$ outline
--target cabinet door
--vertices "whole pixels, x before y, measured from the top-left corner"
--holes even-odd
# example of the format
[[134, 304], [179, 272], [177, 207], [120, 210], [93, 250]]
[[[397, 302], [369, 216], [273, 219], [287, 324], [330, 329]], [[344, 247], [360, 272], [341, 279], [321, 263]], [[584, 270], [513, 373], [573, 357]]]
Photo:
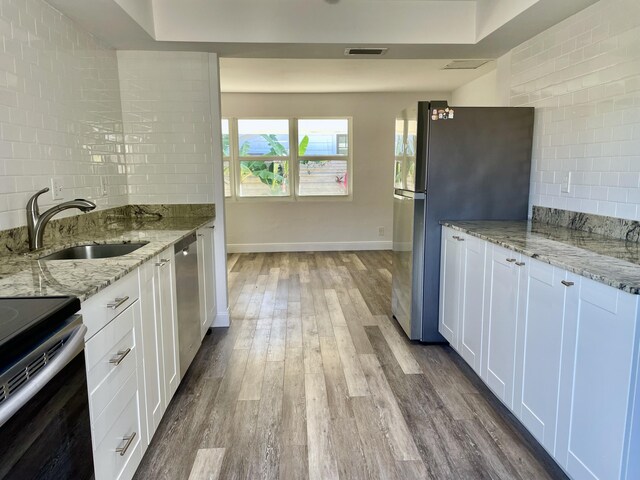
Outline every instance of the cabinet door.
[[566, 316], [562, 366], [557, 458], [573, 479], [605, 480], [621, 478], [621, 470], [624, 456], [625, 436], [634, 357], [638, 297], [583, 277], [578, 293], [576, 280], [574, 306], [568, 310]]
[[156, 311], [156, 294], [158, 277], [155, 273], [157, 258], [155, 258], [140, 267], [139, 271], [140, 285], [140, 296], [142, 336], [144, 363], [144, 371], [146, 399], [146, 420], [150, 441], [156, 431], [165, 410], [164, 405], [164, 375], [163, 370], [161, 316]]
[[487, 333], [484, 340], [486, 359], [483, 363], [483, 378], [487, 384], [493, 391], [509, 408], [513, 408], [517, 312], [518, 310], [518, 293], [520, 268], [515, 264], [521, 258], [512, 251], [498, 246], [491, 246], [491, 252], [487, 257], [487, 263], [485, 283], [488, 290], [488, 296], [485, 306], [485, 314], [487, 329]]
[[440, 292], [439, 321], [439, 331], [449, 342], [454, 349], [458, 350], [461, 291], [461, 258], [463, 250], [460, 240], [460, 234], [454, 230], [444, 227], [442, 233]]
[[161, 320], [162, 344], [162, 357], [164, 393], [163, 397], [165, 409], [169, 403], [179, 384], [180, 380], [177, 315], [175, 277], [175, 263], [172, 249], [167, 249], [159, 256], [159, 260], [156, 265], [157, 285], [157, 301], [156, 310], [159, 314]]
[[550, 454], [554, 455], [555, 449], [559, 389], [565, 294], [567, 287], [561, 283], [565, 278], [565, 271], [535, 260], [523, 258], [521, 265], [526, 262], [522, 275], [521, 281], [524, 286], [521, 290], [518, 329], [516, 386], [514, 408], [514, 413]]
[[211, 325], [216, 314], [216, 295], [214, 273], [214, 255], [213, 232], [213, 226], [210, 225], [198, 230], [198, 246], [199, 278], [201, 316], [201, 336], [204, 337], [208, 329]]
[[463, 273], [461, 289], [461, 317], [460, 334], [460, 354], [471, 367], [479, 374], [481, 373], [484, 304], [485, 288], [485, 266], [487, 242], [467, 235], [462, 235], [463, 243], [462, 265], [461, 269]]

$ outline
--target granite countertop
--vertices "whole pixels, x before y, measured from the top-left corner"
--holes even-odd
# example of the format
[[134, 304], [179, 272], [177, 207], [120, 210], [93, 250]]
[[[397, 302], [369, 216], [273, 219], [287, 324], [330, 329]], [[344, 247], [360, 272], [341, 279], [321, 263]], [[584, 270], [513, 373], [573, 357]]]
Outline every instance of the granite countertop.
[[584, 231], [540, 223], [508, 221], [442, 221], [444, 225], [563, 269], [632, 294], [640, 294], [640, 243], [622, 240]]
[[[83, 301], [129, 273], [139, 266], [215, 218], [214, 216], [202, 216], [198, 217], [173, 217], [137, 219], [125, 218], [110, 223], [89, 233], [61, 238], [56, 244], [28, 254], [15, 254], [0, 256], [0, 297], [17, 296], [33, 296], [74, 295]], [[104, 259], [78, 260], [38, 260], [41, 256], [72, 246], [111, 243], [128, 243], [131, 242], [148, 242], [146, 245], [126, 255]]]

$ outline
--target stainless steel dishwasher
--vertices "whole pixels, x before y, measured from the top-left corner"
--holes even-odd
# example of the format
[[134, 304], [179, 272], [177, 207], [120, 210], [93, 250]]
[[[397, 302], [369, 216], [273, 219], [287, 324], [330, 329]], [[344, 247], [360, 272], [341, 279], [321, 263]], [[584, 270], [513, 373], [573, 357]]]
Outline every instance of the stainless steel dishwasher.
[[176, 244], [174, 249], [175, 253], [176, 283], [180, 368], [181, 378], [183, 378], [195, 356], [201, 344], [201, 327], [199, 295], [198, 262], [197, 235], [193, 233]]

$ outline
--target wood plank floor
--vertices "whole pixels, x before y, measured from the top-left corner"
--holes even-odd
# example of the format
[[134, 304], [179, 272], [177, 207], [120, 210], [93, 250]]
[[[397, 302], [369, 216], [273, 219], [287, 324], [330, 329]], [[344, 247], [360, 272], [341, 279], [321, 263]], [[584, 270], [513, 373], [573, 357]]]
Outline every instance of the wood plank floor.
[[375, 252], [236, 254], [229, 256], [229, 287], [232, 322], [228, 329], [216, 329], [205, 341], [170, 405], [136, 475], [136, 479], [362, 479], [534, 479], [567, 478], [450, 348], [409, 342], [390, 314], [391, 252]]

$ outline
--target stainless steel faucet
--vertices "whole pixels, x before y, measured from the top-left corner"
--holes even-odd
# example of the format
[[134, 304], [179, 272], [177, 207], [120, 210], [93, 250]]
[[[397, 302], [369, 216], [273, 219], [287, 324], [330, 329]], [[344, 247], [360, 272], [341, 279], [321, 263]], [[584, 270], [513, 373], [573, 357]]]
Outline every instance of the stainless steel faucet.
[[84, 212], [89, 212], [97, 207], [93, 202], [82, 199], [78, 199], [61, 203], [52, 207], [41, 214], [39, 213], [38, 200], [39, 196], [49, 191], [49, 188], [44, 188], [33, 195], [29, 200], [26, 207], [27, 213], [27, 224], [30, 250], [34, 250], [42, 247], [44, 231], [45, 227], [53, 216], [67, 209], [77, 208]]

